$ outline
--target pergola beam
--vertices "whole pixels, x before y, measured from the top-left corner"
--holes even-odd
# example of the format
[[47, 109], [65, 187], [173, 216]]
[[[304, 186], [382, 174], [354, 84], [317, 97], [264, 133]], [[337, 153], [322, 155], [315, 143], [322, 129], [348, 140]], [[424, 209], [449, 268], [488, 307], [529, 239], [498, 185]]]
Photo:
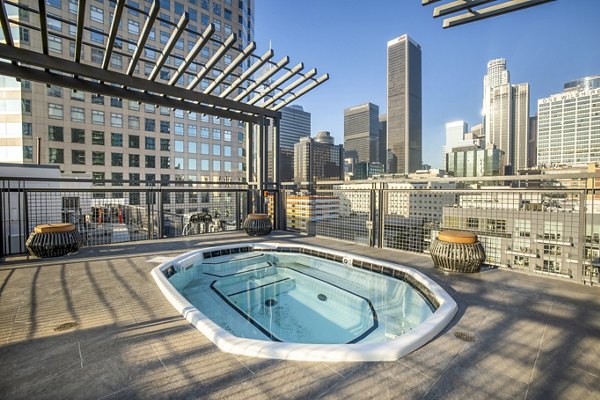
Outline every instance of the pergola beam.
[[274, 90], [284, 83], [290, 79], [297, 73], [303, 69], [304, 67], [303, 63], [299, 63], [280, 77], [274, 82], [270, 85], [264, 90], [252, 98], [249, 102], [247, 103], [251, 105], [255, 104], [260, 100], [265, 97]]
[[299, 91], [293, 94], [285, 100], [275, 106], [270, 108], [274, 111], [277, 111], [286, 106], [290, 103], [294, 101], [310, 91], [323, 83], [329, 79], [329, 74], [324, 74], [319, 78], [306, 86]]
[[165, 63], [167, 59], [180, 37], [183, 33], [189, 21], [189, 16], [187, 12], [184, 12], [181, 17], [175, 29], [172, 33], [169, 39], [164, 48], [161, 52], [158, 60], [150, 74], [148, 80], [154, 81], [158, 75], [162, 67]]
[[476, 21], [505, 14], [511, 12], [535, 6], [556, 0], [511, 0], [505, 2], [476, 10], [474, 10], [452, 17], [448, 18], [443, 21], [443, 28], [449, 28]]
[[260, 105], [262, 107], [268, 107], [276, 101], [283, 97], [294, 90], [297, 87], [301, 85], [311, 78], [317, 73], [317, 69], [313, 68], [301, 76], [296, 80], [283, 89], [278, 93], [271, 98]]
[[219, 49], [218, 49], [208, 61], [201, 69], [193, 80], [187, 87], [188, 90], [193, 90], [208, 73], [232, 47], [235, 43], [237, 41], [237, 37], [235, 33], [232, 33]]
[[75, 75], [94, 80], [130, 88], [141, 91], [145, 91], [188, 101], [198, 102], [253, 115], [262, 115], [273, 118], [279, 114], [263, 108], [215, 96], [193, 91], [187, 89], [149, 80], [95, 67], [91, 65], [79, 63], [53, 56], [40, 54], [34, 51], [15, 47], [0, 43], [0, 57], [27, 65], [53, 70], [70, 75]]
[[497, 0], [459, 0], [435, 7], [433, 11], [433, 17], [436, 18], [454, 13], [461, 11], [468, 10], [474, 7], [478, 6], [495, 1]]
[[153, 0], [149, 13], [141, 33], [138, 40], [136, 48], [132, 57], [126, 73], [127, 75], [132, 76], [136, 66], [141, 56], [143, 51], [151, 29], [159, 13], [160, 7], [160, 0]]
[[48, 43], [48, 36], [47, 19], [46, 4], [46, 0], [38, 0], [39, 8], [40, 30], [42, 45], [42, 50], [43, 54], [47, 55], [49, 54]]
[[249, 57], [256, 48], [256, 43], [253, 41], [230, 63], [214, 81], [209, 84], [209, 85], [204, 91], [205, 94], [209, 94], [221, 83], [242, 63]]
[[270, 77], [274, 75], [289, 63], [289, 58], [290, 57], [286, 56], [280, 60], [274, 67], [269, 69], [269, 70], [247, 87], [244, 91], [234, 98], [235, 101], [240, 101], [250, 94], [252, 92], [258, 88], [263, 82], [267, 81]]
[[269, 49], [265, 54], [251, 66], [235, 81], [226, 89], [218, 96], [222, 98], [225, 98], [236, 89], [255, 72], [267, 62], [274, 54], [273, 50]]
[[190, 52], [186, 56], [183, 63], [179, 66], [176, 72], [170, 80], [168, 84], [173, 85], [178, 81], [181, 76], [188, 68], [201, 50], [207, 43], [214, 33], [215, 31], [214, 23], [210, 23], [203, 33], [201, 37], [194, 45]]
[[85, 20], [86, 0], [79, 0], [78, 7], [78, 12], [76, 32], [75, 48], [74, 61], [78, 63], [81, 58], [81, 53], [83, 41], [83, 35]]
[[109, 65], [113, 49], [114, 44], [116, 39], [123, 10], [125, 4], [125, 0], [118, 0], [114, 13], [109, 34], [106, 48], [102, 64], [102, 69], [107, 69]]
[[44, 83], [50, 82], [54, 85], [77, 90], [90, 92], [113, 97], [125, 99], [172, 108], [180, 109], [201, 114], [207, 114], [216, 115], [222, 118], [234, 119], [254, 123], [258, 123], [260, 117], [253, 115], [240, 113], [219, 108], [210, 107], [205, 105], [141, 91], [73, 77], [59, 74], [29, 67], [15, 66], [9, 63], [0, 63], [0, 74], [33, 81]]
[[2, 26], [2, 29], [6, 44], [14, 47], [14, 43], [11, 30], [9, 21], [6, 10], [4, 1], [2, 1], [0, 5], [1, 5], [0, 10], [0, 22]]

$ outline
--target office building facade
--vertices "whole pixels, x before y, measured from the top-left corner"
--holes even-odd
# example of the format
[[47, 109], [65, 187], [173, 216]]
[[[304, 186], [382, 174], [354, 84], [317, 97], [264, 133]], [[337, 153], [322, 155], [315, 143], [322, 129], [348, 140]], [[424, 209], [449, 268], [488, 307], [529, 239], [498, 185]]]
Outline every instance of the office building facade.
[[379, 106], [369, 103], [360, 105], [344, 109], [344, 148], [346, 153], [346, 157], [351, 157], [355, 160], [354, 163], [367, 162], [375, 162], [379, 160]]
[[294, 147], [294, 181], [299, 182], [309, 182], [321, 180], [344, 180], [344, 150], [343, 145], [334, 145], [334, 137], [331, 137], [330, 132], [324, 131], [318, 133], [315, 138], [308, 137], [302, 138]]
[[[241, 122], [145, 104], [41, 84], [0, 77], [3, 134], [0, 140], [0, 155], [4, 160], [17, 163], [34, 163], [37, 157], [36, 138], [40, 138], [40, 161], [44, 164], [58, 165], [63, 173], [91, 175], [94, 179], [133, 180], [153, 179], [164, 181], [237, 181], [245, 179], [245, 131]], [[138, 77], [146, 78], [155, 66], [159, 49], [165, 46], [174, 28], [167, 20], [175, 25], [184, 11], [189, 15], [188, 29], [202, 33], [211, 22], [215, 27], [214, 39], [222, 42], [234, 32], [238, 37], [235, 47], [244, 48], [254, 37], [254, 0], [216, 0], [193, 2], [161, 1], [160, 16], [162, 20], [155, 23], [146, 45], [158, 51], [146, 49], [134, 73]], [[47, 0], [49, 53], [53, 56], [73, 59], [76, 42], [65, 37], [75, 38], [75, 27], [62, 21], [77, 20], [78, 2], [64, 0]], [[93, 30], [84, 32], [84, 39], [97, 44], [99, 48], [83, 47], [82, 60], [96, 67], [102, 64], [104, 52], [115, 4], [111, 2], [93, 1], [86, 5], [85, 26]], [[197, 40], [197, 35], [184, 31], [157, 77], [157, 81], [167, 82]], [[147, 17], [140, 11], [124, 8], [119, 35], [135, 44]], [[115, 71], [125, 72], [136, 45], [124, 42], [117, 43], [108, 68]], [[212, 41], [207, 44], [182, 78], [183, 83], [189, 82], [220, 46], [220, 42]], [[16, 40], [19, 47], [27, 48], [39, 46], [37, 32], [22, 27]], [[7, 10], [10, 18], [30, 18], [27, 13], [8, 5]], [[226, 54], [216, 67], [222, 69], [232, 62], [232, 56]], [[142, 0], [138, 10], [148, 10], [151, 2]], [[203, 79], [197, 87], [205, 90], [211, 82]], [[212, 94], [219, 94], [222, 87], [216, 87]]]
[[600, 161], [600, 82], [595, 89], [593, 84], [600, 81], [600, 76], [594, 76], [578, 80], [565, 85], [568, 89], [563, 92], [538, 100], [537, 147], [537, 165], [541, 167], [549, 167], [557, 165], [572, 166], [576, 164], [586, 164]]
[[387, 133], [388, 165], [387, 172], [392, 173], [406, 174], [421, 169], [422, 163], [422, 94], [421, 71], [421, 47], [406, 34], [388, 42], [387, 47]]
[[504, 153], [493, 146], [483, 149], [476, 146], [468, 146], [466, 147], [457, 147], [452, 149], [452, 151], [446, 154], [446, 170], [449, 176], [460, 177], [497, 176], [502, 174], [501, 160]]

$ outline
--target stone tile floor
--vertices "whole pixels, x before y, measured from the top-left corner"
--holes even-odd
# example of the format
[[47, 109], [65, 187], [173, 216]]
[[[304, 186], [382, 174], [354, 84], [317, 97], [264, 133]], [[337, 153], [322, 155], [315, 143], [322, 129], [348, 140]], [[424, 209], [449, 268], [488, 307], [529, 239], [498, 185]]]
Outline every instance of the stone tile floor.
[[[366, 247], [327, 239], [276, 232], [267, 240], [313, 244], [409, 265], [429, 275], [448, 291], [459, 303], [459, 312], [449, 327], [428, 345], [395, 362], [367, 363], [311, 363], [249, 358], [222, 352], [176, 313], [157, 288], [149, 272], [158, 263], [150, 261], [157, 256], [172, 256], [188, 250], [218, 243], [265, 240], [248, 237], [236, 232], [80, 249], [78, 254], [55, 259], [11, 258], [0, 263], [0, 399], [100, 399], [196, 398], [234, 399], [313, 398], [473, 399], [600, 399], [600, 289], [542, 277], [501, 270], [491, 270], [472, 275], [445, 274], [435, 270], [428, 256]], [[458, 330], [475, 334], [475, 342], [464, 342], [453, 336]], [[56, 332], [57, 325], [73, 321], [79, 323], [76, 328]]]

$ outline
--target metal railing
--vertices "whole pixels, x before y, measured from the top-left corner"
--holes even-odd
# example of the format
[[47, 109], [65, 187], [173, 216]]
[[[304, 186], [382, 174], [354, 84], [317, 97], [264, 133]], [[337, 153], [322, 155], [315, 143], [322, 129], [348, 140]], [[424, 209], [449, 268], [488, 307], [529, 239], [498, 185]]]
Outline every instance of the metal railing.
[[402, 180], [381, 180], [285, 184], [279, 189], [270, 189], [268, 194], [251, 189], [246, 183], [179, 181], [103, 181], [80, 179], [38, 179], [0, 178], [1, 256], [26, 252], [25, 241], [35, 225], [56, 222], [69, 222], [76, 226], [89, 246], [140, 240], [165, 238], [241, 229], [242, 221], [265, 195], [265, 208], [273, 217], [281, 215], [283, 229], [345, 241], [367, 246], [428, 254], [430, 243], [442, 229], [467, 230], [476, 233], [485, 247], [487, 265], [587, 283], [599, 283], [600, 255], [600, 177], [596, 174], [565, 174], [509, 177]]
[[0, 234], [2, 239], [1, 256], [28, 252], [24, 244], [35, 225], [53, 223], [73, 223], [84, 239], [84, 245], [91, 246], [121, 242], [165, 238], [241, 229], [241, 224], [247, 213], [249, 200], [253, 195], [245, 183], [220, 182], [102, 181], [87, 179], [38, 179], [0, 178]]
[[428, 253], [430, 244], [440, 230], [449, 229], [470, 231], [477, 234], [485, 249], [487, 265], [566, 279], [584, 283], [598, 283], [600, 264], [600, 175], [591, 173], [574, 174], [445, 179], [439, 178], [329, 182], [287, 186], [284, 190], [287, 229], [368, 246], [422, 253]]

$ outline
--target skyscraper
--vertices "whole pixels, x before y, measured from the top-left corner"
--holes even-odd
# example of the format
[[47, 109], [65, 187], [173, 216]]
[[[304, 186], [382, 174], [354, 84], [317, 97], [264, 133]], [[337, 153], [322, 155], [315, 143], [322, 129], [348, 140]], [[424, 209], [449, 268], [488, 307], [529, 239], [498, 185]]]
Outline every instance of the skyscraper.
[[374, 162], [379, 161], [379, 107], [371, 103], [368, 103], [344, 109], [344, 146], [346, 157], [352, 157], [355, 163], [364, 162]]
[[496, 59], [488, 62], [487, 73], [484, 78], [483, 125], [487, 145], [495, 145], [504, 152], [501, 164], [505, 174], [512, 174], [527, 167], [527, 162], [529, 115], [529, 84], [526, 83], [511, 85], [509, 72], [506, 68], [506, 59]]
[[537, 162], [539, 166], [563, 165], [586, 164], [600, 161], [600, 76], [592, 76], [565, 84], [565, 90], [561, 93], [538, 100]]
[[387, 42], [387, 145], [389, 152], [387, 172], [392, 173], [406, 173], [413, 172], [421, 168], [422, 160], [422, 98], [421, 75], [421, 50], [420, 46], [406, 34]]
[[[302, 137], [310, 136], [311, 128], [311, 114], [305, 111], [301, 105], [293, 105], [288, 107], [284, 107], [280, 110], [281, 114], [279, 135], [280, 139], [280, 158], [279, 156], [280, 173], [279, 177], [282, 182], [292, 181], [294, 178], [294, 145], [299, 142]], [[272, 128], [269, 128], [268, 147], [270, 155], [269, 158], [269, 174], [272, 179], [273, 159], [271, 155], [273, 150]]]
[[383, 114], [379, 116], [379, 146], [378, 144], [379, 151], [379, 161], [384, 167], [384, 173], [387, 166], [388, 151], [387, 150], [387, 114]]
[[[244, 127], [237, 121], [146, 104], [22, 80], [0, 77], [0, 109], [6, 110], [0, 121], [0, 130], [8, 133], [0, 141], [0, 151], [3, 161], [33, 163], [38, 155], [35, 148], [36, 136], [41, 139], [41, 163], [57, 165], [67, 174], [83, 173], [98, 179], [124, 180], [159, 179], [166, 181], [187, 180], [239, 180], [245, 178]], [[183, 32], [155, 80], [167, 83], [196, 42], [199, 34], [212, 23], [215, 28], [215, 37], [224, 40], [234, 33], [238, 36], [235, 47], [245, 48], [254, 38], [254, 1], [213, 0], [193, 2], [160, 1], [160, 22], [156, 22], [148, 38], [146, 50], [132, 76], [144, 78], [150, 75], [158, 59], [158, 52], [150, 50], [164, 47], [183, 12], [189, 13], [189, 29], [199, 33]], [[72, 59], [75, 51], [75, 26], [68, 21], [77, 21], [78, 8], [76, 1], [47, 0], [49, 55]], [[86, 34], [97, 47], [83, 46], [81, 59], [98, 68], [102, 63], [115, 4], [109, 1], [87, 2], [85, 17]], [[138, 9], [148, 9], [148, 3], [128, 2], [123, 14], [119, 36], [131, 42], [117, 40], [108, 69], [125, 73], [146, 18]], [[190, 81], [220, 46], [217, 42], [209, 42], [180, 79]], [[26, 48], [40, 47], [39, 33], [26, 27], [15, 30], [16, 46]], [[29, 13], [7, 5], [8, 17], [16, 19], [33, 18]], [[232, 60], [231, 55], [225, 55], [215, 67], [223, 70]], [[206, 90], [211, 81], [203, 80], [198, 87]], [[218, 94], [222, 88], [219, 84], [212, 94]], [[233, 73], [240, 74], [243, 68], [239, 67]]]

